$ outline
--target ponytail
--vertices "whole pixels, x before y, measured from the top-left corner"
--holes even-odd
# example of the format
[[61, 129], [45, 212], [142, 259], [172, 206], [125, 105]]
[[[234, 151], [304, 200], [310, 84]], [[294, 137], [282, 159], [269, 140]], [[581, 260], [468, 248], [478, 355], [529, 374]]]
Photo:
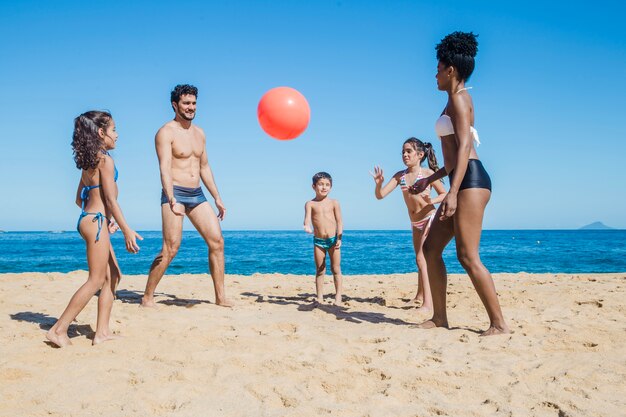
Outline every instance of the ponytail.
[[427, 142], [425, 142], [423, 147], [425, 155], [422, 161], [427, 158], [428, 162], [429, 168], [435, 172], [439, 170], [439, 168], [437, 160], [434, 149], [433, 148], [431, 143]]

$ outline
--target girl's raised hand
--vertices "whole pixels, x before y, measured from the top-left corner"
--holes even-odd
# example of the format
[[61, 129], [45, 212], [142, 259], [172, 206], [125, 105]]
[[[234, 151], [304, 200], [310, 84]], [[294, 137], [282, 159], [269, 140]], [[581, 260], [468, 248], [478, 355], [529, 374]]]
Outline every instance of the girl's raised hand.
[[374, 166], [374, 172], [369, 172], [370, 174], [373, 178], [376, 184], [382, 184], [384, 181], [384, 174], [382, 168], [378, 166]]

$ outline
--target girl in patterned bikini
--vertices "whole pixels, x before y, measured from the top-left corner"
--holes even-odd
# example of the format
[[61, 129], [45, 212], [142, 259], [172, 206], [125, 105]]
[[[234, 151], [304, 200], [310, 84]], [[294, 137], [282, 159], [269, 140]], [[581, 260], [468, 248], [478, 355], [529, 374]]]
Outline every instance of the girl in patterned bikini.
[[[374, 173], [370, 172], [375, 182], [375, 197], [380, 200], [385, 197], [398, 186], [401, 188], [410, 219], [416, 263], [418, 270], [418, 287], [416, 295], [408, 304], [422, 303], [418, 311], [432, 312], [432, 300], [425, 258], [422, 249], [423, 242], [428, 234], [432, 220], [436, 210], [434, 205], [442, 201], [446, 194], [442, 181], [435, 182], [420, 194], [409, 194], [408, 187], [420, 179], [431, 175], [439, 169], [434, 151], [431, 144], [412, 137], [405, 141], [402, 148], [402, 159], [407, 168], [394, 174], [387, 184], [383, 186], [384, 178], [383, 170], [378, 166], [374, 166]], [[437, 196], [431, 199], [431, 188], [435, 189]], [[427, 159], [429, 168], [424, 168], [420, 165]]]

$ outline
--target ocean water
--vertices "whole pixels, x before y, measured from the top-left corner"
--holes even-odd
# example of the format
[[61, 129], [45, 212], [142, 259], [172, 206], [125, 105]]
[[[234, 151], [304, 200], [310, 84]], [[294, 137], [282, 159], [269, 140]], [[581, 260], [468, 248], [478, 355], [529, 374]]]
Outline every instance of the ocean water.
[[[626, 230], [489, 230], [483, 232], [481, 244], [481, 259], [491, 272], [567, 273], [626, 272]], [[256, 273], [314, 274], [312, 236], [300, 231], [224, 231], [226, 273], [248, 275]], [[87, 269], [84, 240], [74, 231], [61, 232], [0, 232], [0, 273], [15, 272], [65, 272]], [[342, 251], [342, 272], [347, 275], [405, 273], [416, 272], [410, 231], [344, 231]], [[161, 231], [146, 231], [142, 233], [141, 251], [136, 256], [125, 251], [121, 232], [114, 234], [112, 240], [123, 274], [147, 274], [150, 264], [161, 248]], [[204, 242], [196, 231], [185, 231], [179, 253], [168, 269], [167, 274], [208, 273], [208, 252]], [[457, 260], [453, 241], [443, 253], [449, 273], [464, 273]]]

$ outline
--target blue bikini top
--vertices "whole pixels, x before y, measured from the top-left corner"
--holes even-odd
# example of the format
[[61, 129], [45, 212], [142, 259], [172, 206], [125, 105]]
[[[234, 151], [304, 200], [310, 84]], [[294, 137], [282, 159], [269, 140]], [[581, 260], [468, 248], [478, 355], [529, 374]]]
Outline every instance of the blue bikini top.
[[[96, 185], [88, 186], [84, 186], [82, 190], [81, 189], [82, 210], [84, 211], [85, 204], [86, 202], [89, 198], [89, 191], [96, 188], [100, 188], [102, 184], [98, 184]], [[118, 171], [114, 164], [114, 181], [117, 182], [118, 176]], [[110, 156], [109, 152], [103, 151], [104, 154]]]

